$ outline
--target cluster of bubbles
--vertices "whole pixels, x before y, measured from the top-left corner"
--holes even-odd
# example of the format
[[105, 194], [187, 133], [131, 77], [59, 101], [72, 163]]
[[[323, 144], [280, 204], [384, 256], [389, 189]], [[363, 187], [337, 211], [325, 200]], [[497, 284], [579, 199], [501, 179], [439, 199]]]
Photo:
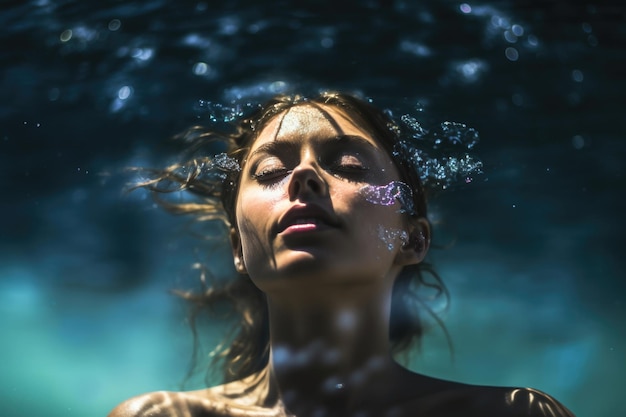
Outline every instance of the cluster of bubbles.
[[197, 180], [209, 182], [219, 181], [223, 181], [227, 178], [229, 173], [241, 171], [239, 163], [233, 158], [224, 153], [218, 153], [210, 159], [196, 160], [190, 165], [181, 165], [177, 170], [177, 174], [186, 177], [192, 176]]
[[228, 104], [217, 103], [215, 102], [203, 100], [198, 100], [195, 110], [198, 118], [208, 117], [209, 120], [213, 123], [229, 123], [239, 119], [250, 113], [250, 111], [258, 108], [259, 104], [248, 102], [241, 103], [237, 101], [233, 101]]
[[434, 190], [441, 189], [445, 190], [461, 182], [468, 183], [473, 181], [475, 175], [482, 174], [482, 161], [469, 153], [479, 141], [479, 134], [475, 129], [461, 123], [447, 121], [440, 124], [436, 129], [426, 129], [412, 116], [406, 114], [400, 117], [401, 125], [407, 132], [402, 134], [399, 126], [391, 126], [390, 128], [397, 131], [403, 138], [398, 144], [395, 151], [395, 155], [407, 158], [419, 175], [425, 187]]
[[363, 187], [359, 189], [359, 193], [370, 203], [379, 205], [390, 206], [398, 202], [400, 206], [399, 212], [413, 215], [417, 214], [413, 202], [413, 194], [410, 186], [405, 183], [398, 181], [393, 181], [387, 184], [379, 186], [369, 185]]
[[409, 242], [409, 237], [408, 233], [404, 230], [394, 229], [385, 229], [382, 225], [378, 225], [377, 234], [378, 232], [378, 237], [386, 246], [389, 251], [391, 251], [395, 248], [395, 244], [398, 242], [405, 244]]
[[[479, 141], [479, 135], [476, 130], [462, 123], [446, 121], [431, 129], [424, 128], [416, 118], [409, 114], [403, 114], [398, 120], [389, 111], [388, 113], [397, 123], [389, 127], [402, 138], [396, 147], [394, 155], [408, 160], [419, 175], [425, 187], [433, 191], [444, 190], [459, 184], [472, 182], [476, 175], [482, 174], [483, 161], [469, 153]], [[198, 100], [195, 110], [198, 118], [208, 118], [215, 125], [233, 122], [244, 117], [260, 107], [258, 99], [266, 93], [276, 93], [276, 88], [271, 85], [258, 87], [254, 94], [239, 94], [227, 103], [221, 103], [204, 100]], [[372, 196], [377, 193], [383, 201], [397, 200], [408, 213], [414, 210], [411, 197], [405, 195], [404, 187], [409, 188], [406, 184], [398, 182], [368, 192]], [[203, 169], [206, 173], [215, 168], [223, 172], [240, 167], [235, 163], [225, 164], [216, 160]], [[282, 86], [282, 92], [288, 89]], [[418, 104], [417, 110], [422, 111]], [[222, 159], [227, 156], [220, 154]]]

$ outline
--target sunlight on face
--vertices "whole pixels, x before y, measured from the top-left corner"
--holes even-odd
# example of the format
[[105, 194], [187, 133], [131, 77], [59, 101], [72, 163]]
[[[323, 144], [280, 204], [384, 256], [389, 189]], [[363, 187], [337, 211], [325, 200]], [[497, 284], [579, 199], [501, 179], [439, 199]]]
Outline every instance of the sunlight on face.
[[399, 270], [396, 254], [407, 234], [407, 217], [393, 201], [370, 201], [373, 193], [362, 193], [364, 187], [376, 187], [399, 183], [399, 174], [391, 158], [368, 131], [358, 126], [345, 114], [332, 106], [303, 104], [292, 108], [270, 121], [260, 133], [244, 163], [236, 210], [241, 246], [240, 250], [250, 276], [264, 291], [280, 277], [305, 283], [305, 277], [315, 277], [314, 284], [375, 280], [391, 282]]

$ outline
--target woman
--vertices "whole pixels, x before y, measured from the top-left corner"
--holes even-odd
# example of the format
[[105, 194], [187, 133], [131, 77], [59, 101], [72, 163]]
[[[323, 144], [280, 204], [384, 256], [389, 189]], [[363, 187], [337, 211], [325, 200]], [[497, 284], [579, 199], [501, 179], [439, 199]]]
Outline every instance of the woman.
[[[247, 302], [234, 304], [244, 318], [240, 334], [224, 352], [228, 384], [193, 392], [156, 392], [130, 399], [113, 410], [109, 417], [162, 416], [482, 416], [510, 416], [565, 417], [574, 415], [548, 395], [532, 389], [475, 386], [432, 378], [409, 371], [394, 361], [393, 354], [406, 349], [421, 336], [423, 328], [417, 314], [413, 288], [421, 283], [443, 289], [439, 281], [429, 284], [422, 278], [423, 260], [430, 245], [430, 227], [426, 217], [425, 193], [420, 182], [420, 162], [392, 119], [360, 99], [340, 94], [323, 94], [315, 98], [277, 97], [239, 124], [237, 132], [228, 138], [229, 153], [212, 160], [196, 160], [192, 167], [173, 166], [145, 185], [157, 191], [173, 182], [204, 197], [204, 203], [169, 206], [178, 212], [195, 212], [209, 219], [224, 217], [230, 229], [230, 240], [235, 268], [241, 276], [226, 289], [209, 289], [203, 298], [213, 301], [229, 297]], [[198, 144], [216, 139], [215, 135], [194, 130]]]

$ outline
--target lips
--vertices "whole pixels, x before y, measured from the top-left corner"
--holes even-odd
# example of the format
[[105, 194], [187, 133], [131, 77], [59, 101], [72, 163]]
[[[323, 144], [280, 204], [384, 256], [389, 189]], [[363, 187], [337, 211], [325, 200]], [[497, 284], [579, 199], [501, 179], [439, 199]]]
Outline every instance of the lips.
[[279, 220], [277, 226], [277, 233], [281, 233], [286, 231], [297, 232], [314, 231], [330, 227], [334, 228], [339, 226], [339, 221], [334, 215], [316, 205], [307, 204], [291, 207]]

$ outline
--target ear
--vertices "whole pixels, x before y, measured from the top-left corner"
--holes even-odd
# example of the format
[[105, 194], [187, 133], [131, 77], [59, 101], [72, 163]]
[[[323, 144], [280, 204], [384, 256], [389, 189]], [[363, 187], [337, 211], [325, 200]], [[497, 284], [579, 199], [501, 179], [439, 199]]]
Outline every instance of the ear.
[[233, 256], [233, 260], [235, 268], [237, 272], [242, 274], [246, 274], [247, 272], [244, 261], [241, 240], [238, 232], [235, 228], [231, 228], [230, 233], [230, 238], [231, 248]]
[[429, 222], [424, 218], [422, 217], [418, 219], [410, 219], [408, 243], [406, 240], [400, 248], [396, 256], [396, 264], [403, 266], [417, 264], [423, 261], [428, 251], [430, 244], [430, 227]]

